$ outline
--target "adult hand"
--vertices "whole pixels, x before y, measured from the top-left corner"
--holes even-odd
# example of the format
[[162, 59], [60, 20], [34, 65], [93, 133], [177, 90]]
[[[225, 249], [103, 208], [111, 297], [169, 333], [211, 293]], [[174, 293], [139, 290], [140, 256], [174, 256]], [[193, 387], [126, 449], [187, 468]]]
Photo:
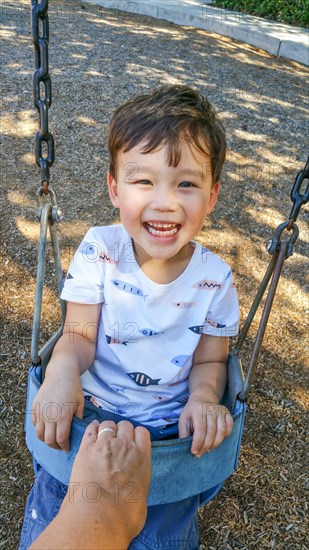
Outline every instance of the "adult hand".
[[145, 522], [147, 510], [146, 503], [151, 477], [151, 452], [150, 435], [147, 429], [142, 427], [135, 428], [129, 421], [121, 421], [117, 424], [112, 421], [105, 421], [100, 424], [94, 422], [89, 425], [85, 433], [73, 467], [66, 502], [74, 497], [74, 491], [82, 491], [84, 498], [88, 498], [90, 502], [95, 500], [109, 501], [119, 513], [123, 513], [131, 529], [134, 537], [139, 533]]
[[51, 540], [53, 550], [106, 550], [127, 548], [132, 540], [143, 528], [147, 512], [147, 498], [151, 475], [151, 449], [149, 432], [143, 427], [134, 428], [129, 421], [120, 421], [117, 426], [113, 421], [105, 421], [100, 424], [93, 421], [87, 428], [73, 466], [68, 491], [58, 515], [32, 545], [31, 550], [51, 549]]

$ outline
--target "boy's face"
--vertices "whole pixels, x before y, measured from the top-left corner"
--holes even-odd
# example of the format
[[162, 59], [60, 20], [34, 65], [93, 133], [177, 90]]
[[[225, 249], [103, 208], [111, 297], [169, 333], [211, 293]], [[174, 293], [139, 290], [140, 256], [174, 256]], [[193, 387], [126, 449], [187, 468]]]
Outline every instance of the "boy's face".
[[121, 221], [133, 240], [138, 253], [139, 259], [176, 260], [192, 256], [192, 247], [188, 244], [200, 230], [204, 222], [205, 217], [211, 212], [215, 205], [219, 189], [219, 181], [212, 186], [212, 179], [210, 159], [197, 150], [189, 147], [185, 140], [182, 140], [181, 158], [177, 167], [168, 166], [167, 157], [167, 147], [145, 154], [141, 152], [143, 144], [139, 144], [126, 153], [120, 152], [117, 159], [117, 183], [112, 176], [108, 174], [108, 185], [110, 197], [114, 207], [119, 208]]

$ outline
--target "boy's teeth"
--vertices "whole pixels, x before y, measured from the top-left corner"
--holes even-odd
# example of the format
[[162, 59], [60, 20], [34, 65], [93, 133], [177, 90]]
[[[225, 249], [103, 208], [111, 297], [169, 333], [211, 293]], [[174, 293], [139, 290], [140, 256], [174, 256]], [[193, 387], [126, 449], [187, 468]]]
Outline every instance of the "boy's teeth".
[[146, 223], [147, 228], [150, 233], [154, 235], [160, 235], [165, 234], [163, 235], [170, 236], [176, 233], [178, 229], [177, 228], [177, 224], [165, 223], [156, 223], [150, 224], [152, 223]]
[[151, 227], [158, 228], [169, 228], [176, 227], [176, 224], [168, 223], [148, 223]]

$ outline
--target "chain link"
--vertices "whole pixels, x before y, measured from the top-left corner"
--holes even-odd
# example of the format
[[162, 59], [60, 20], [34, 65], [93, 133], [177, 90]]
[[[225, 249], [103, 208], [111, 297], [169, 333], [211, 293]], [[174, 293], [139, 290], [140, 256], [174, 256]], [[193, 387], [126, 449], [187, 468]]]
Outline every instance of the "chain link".
[[[306, 164], [303, 170], [300, 171], [296, 177], [290, 196], [293, 204], [289, 218], [289, 222], [288, 229], [291, 229], [298, 216], [301, 206], [307, 203], [309, 199], [309, 156], [308, 156]], [[305, 179], [308, 180], [308, 184], [304, 193], [300, 193], [300, 190]]]
[[[32, 10], [32, 38], [35, 50], [35, 70], [33, 76], [33, 96], [34, 102], [39, 114], [38, 131], [35, 137], [35, 160], [41, 171], [41, 179], [44, 193], [48, 194], [48, 189], [50, 174], [50, 168], [54, 161], [54, 139], [48, 128], [48, 111], [52, 103], [51, 80], [49, 73], [48, 53], [49, 33], [48, 6], [48, 0], [31, 0]], [[43, 153], [44, 143], [47, 151], [44, 157]]]
[[303, 193], [299, 193], [304, 181], [309, 179], [309, 156], [305, 166], [297, 175], [290, 195], [293, 205], [289, 216], [289, 220], [280, 224], [276, 229], [271, 240], [267, 242], [266, 248], [269, 254], [272, 255], [278, 250], [283, 232], [285, 231], [291, 232], [287, 242], [286, 257], [287, 258], [292, 255], [294, 245], [299, 235], [299, 229], [295, 222], [296, 222], [300, 209], [304, 205], [309, 201], [309, 180], [308, 183], [306, 189]]

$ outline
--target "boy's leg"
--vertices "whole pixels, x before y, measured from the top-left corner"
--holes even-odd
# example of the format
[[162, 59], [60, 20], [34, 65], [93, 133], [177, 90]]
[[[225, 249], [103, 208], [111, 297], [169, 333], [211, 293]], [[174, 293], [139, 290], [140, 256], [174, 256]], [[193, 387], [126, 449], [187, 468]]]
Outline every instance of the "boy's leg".
[[[200, 505], [200, 494], [180, 501], [162, 505], [148, 506], [146, 523], [140, 534], [134, 539], [129, 547], [129, 550], [148, 550], [152, 549], [173, 550], [197, 550], [199, 545], [199, 534], [197, 512]], [[178, 422], [161, 429], [153, 429], [151, 435], [151, 440], [173, 439], [178, 436]]]
[[67, 491], [67, 486], [56, 479], [48, 473], [38, 464], [34, 461], [35, 481], [28, 498], [25, 511], [23, 524], [20, 541], [19, 550], [27, 550], [35, 540], [44, 530], [57, 514]]
[[[198, 533], [197, 510], [199, 506], [199, 495], [179, 502], [163, 505], [149, 507], [145, 526], [142, 531], [131, 543], [130, 550], [162, 549], [171, 550], [198, 550]], [[27, 550], [57, 514], [67, 490], [67, 486], [58, 481], [37, 464], [35, 464], [36, 476], [34, 484], [27, 501], [20, 543], [19, 550]]]
[[198, 550], [199, 542], [199, 533], [197, 515], [200, 500], [199, 495], [174, 503], [148, 507], [146, 524], [141, 532], [132, 542], [129, 547], [129, 550], [148, 550], [152, 549], [171, 550]]

